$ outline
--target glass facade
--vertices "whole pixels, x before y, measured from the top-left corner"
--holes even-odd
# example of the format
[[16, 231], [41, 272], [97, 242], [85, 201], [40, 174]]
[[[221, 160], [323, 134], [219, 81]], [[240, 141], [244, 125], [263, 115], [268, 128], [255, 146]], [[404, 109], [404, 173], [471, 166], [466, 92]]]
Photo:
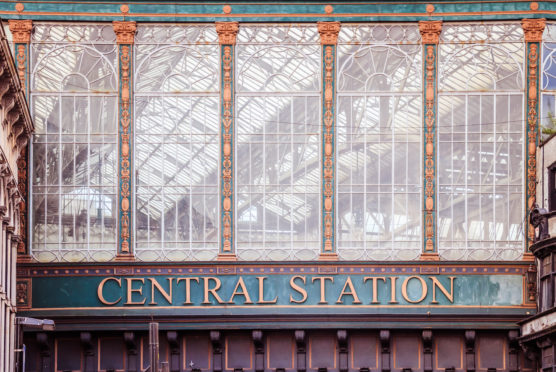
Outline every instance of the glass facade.
[[439, 252], [442, 258], [453, 260], [510, 260], [519, 259], [523, 253], [524, 189], [524, 131], [526, 127], [524, 119], [524, 42], [521, 24], [480, 24], [482, 25], [457, 24], [444, 26], [439, 48], [438, 166]]
[[[235, 46], [234, 65], [234, 251], [240, 261], [317, 260], [321, 252], [322, 210], [322, 90], [323, 53], [317, 24], [240, 24]], [[335, 219], [336, 251], [341, 261], [419, 260], [423, 247], [423, 47], [418, 24], [388, 24], [342, 23], [336, 48], [335, 107]], [[438, 91], [436, 159], [437, 238], [438, 254], [442, 260], [519, 260], [524, 252], [525, 106], [525, 42], [520, 23], [461, 24], [445, 22], [438, 46]], [[219, 253], [221, 158], [221, 48], [214, 24], [138, 24], [133, 48], [133, 253], [140, 261], [212, 261]], [[118, 70], [116, 38], [111, 24], [54, 24], [36, 21], [31, 43], [31, 105], [36, 128], [32, 146], [31, 217], [30, 240], [33, 259], [45, 262], [108, 261], [117, 255]], [[550, 124], [554, 107], [554, 25], [548, 25], [542, 50], [542, 122]]]
[[116, 171], [117, 151], [117, 101], [118, 79], [116, 69], [117, 51], [113, 29], [110, 24], [75, 24], [67, 25], [40, 23], [35, 26], [31, 44], [31, 104], [35, 130], [32, 147], [31, 208], [32, 212], [31, 237], [31, 250], [35, 260], [48, 262], [59, 261], [102, 261], [112, 259], [116, 253], [116, 193], [117, 175]]
[[219, 47], [215, 28], [210, 26], [145, 25], [138, 27], [135, 45], [135, 89], [134, 93], [135, 125], [135, 160], [136, 222], [136, 258], [146, 261], [174, 261], [209, 260], [215, 258], [218, 247], [218, 165], [219, 127], [218, 114], [219, 82], [218, 63]]

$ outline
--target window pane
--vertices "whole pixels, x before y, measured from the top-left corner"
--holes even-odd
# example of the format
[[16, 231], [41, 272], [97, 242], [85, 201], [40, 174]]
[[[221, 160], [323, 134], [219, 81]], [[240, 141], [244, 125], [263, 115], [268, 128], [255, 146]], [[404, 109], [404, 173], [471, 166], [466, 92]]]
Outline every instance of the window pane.
[[316, 25], [245, 25], [240, 28], [237, 49], [238, 70], [237, 121], [236, 175], [237, 179], [237, 253], [240, 259], [251, 260], [308, 260], [317, 258], [319, 253], [320, 179], [319, 145], [320, 137], [320, 43]]
[[422, 78], [420, 34], [417, 26], [396, 25], [382, 26], [343, 25], [339, 35], [338, 58], [338, 97], [337, 144], [338, 210], [337, 215], [338, 253], [341, 259], [352, 260], [409, 260], [418, 258], [421, 252], [421, 157], [411, 155], [421, 153], [421, 82]]
[[[523, 63], [524, 49], [520, 24], [460, 25], [444, 26], [439, 49], [439, 63], [438, 152], [438, 235], [439, 253], [442, 258], [452, 260], [518, 260], [522, 256], [523, 186], [524, 113], [523, 108]], [[459, 42], [463, 34], [470, 42], [464, 44]]]
[[116, 254], [116, 192], [117, 88], [115, 35], [110, 24], [70, 25], [57, 25], [45, 23], [35, 23], [31, 49], [32, 88], [31, 101], [33, 116], [38, 124], [32, 147], [34, 174], [32, 188], [32, 254], [38, 261], [102, 261], [111, 259]]
[[205, 26], [139, 25], [136, 45], [135, 106], [136, 230], [136, 257], [141, 260], [156, 261], [212, 260], [218, 254], [218, 201], [219, 141], [218, 105], [219, 97], [218, 64], [219, 49], [214, 26]]

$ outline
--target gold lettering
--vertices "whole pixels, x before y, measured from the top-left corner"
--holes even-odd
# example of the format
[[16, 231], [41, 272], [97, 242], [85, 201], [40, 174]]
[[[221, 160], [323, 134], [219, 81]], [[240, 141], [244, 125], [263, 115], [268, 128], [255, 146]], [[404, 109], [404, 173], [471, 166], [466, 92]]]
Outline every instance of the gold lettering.
[[295, 300], [291, 294], [289, 299], [291, 304], [292, 303], [304, 303], [307, 299], [307, 293], [305, 289], [295, 283], [295, 279], [301, 279], [304, 285], [305, 283], [306, 285], [306, 277], [304, 276], [293, 276], [290, 280], [290, 284], [291, 288], [303, 296], [301, 300]]
[[259, 296], [258, 299], [257, 304], [273, 304], [277, 302], [277, 296], [272, 300], [264, 300], [264, 280], [268, 278], [266, 277], [257, 277], [258, 283], [258, 292]]
[[192, 304], [191, 299], [191, 281], [193, 280], [199, 283], [199, 278], [197, 277], [188, 277], [184, 278], [178, 278], [176, 284], [177, 286], [181, 280], [185, 280], [186, 284], [186, 299], [184, 303], [184, 305], [188, 305]]
[[[349, 295], [353, 297], [353, 304], [361, 304], [361, 302], [359, 299], [352, 282], [351, 277], [348, 277], [336, 303], [338, 304], [342, 304], [343, 303], [342, 298], [344, 295]], [[346, 290], [347, 287], [349, 287], [349, 291], [347, 293]]]
[[127, 286], [127, 301], [123, 304], [126, 305], [141, 305], [145, 304], [146, 300], [144, 297], [142, 302], [134, 302], [132, 301], [132, 297], [133, 293], [137, 293], [141, 295], [142, 295], [142, 291], [143, 287], [142, 287], [135, 289], [132, 288], [133, 282], [136, 281], [141, 282], [144, 286], [144, 279], [142, 278], [126, 278]]
[[389, 278], [391, 282], [391, 299], [388, 303], [395, 304], [399, 302], [396, 299], [396, 282], [398, 278], [399, 277], [389, 277]]
[[[426, 283], [424, 279], [418, 276], [411, 276], [407, 278], [406, 278], [402, 284], [402, 296], [407, 302], [414, 303], [418, 303], [424, 300], [427, 294], [428, 290]], [[421, 285], [421, 296], [418, 300], [414, 301], [412, 300], [408, 297], [407, 288], [409, 281], [413, 279], [416, 279], [420, 281]]]
[[[245, 297], [245, 301], [244, 304], [250, 304], [254, 303], [251, 300], [242, 277], [240, 276], [232, 294], [228, 302], [228, 303], [233, 304], [233, 300], [236, 295], [240, 295]], [[241, 287], [241, 292], [237, 292], [239, 287]]]
[[[209, 300], [209, 293], [212, 294], [219, 304], [223, 303], [222, 299], [220, 298], [216, 292], [221, 286], [221, 280], [215, 277], [205, 277], [203, 278], [204, 284], [204, 300], [201, 304], [212, 304]], [[209, 281], [212, 280], [216, 283], [214, 288], [209, 288]]]
[[327, 302], [325, 298], [325, 286], [326, 280], [330, 280], [333, 284], [335, 278], [331, 277], [313, 277], [312, 280], [313, 284], [316, 280], [320, 281], [320, 299], [319, 304], [327, 304]]
[[439, 304], [436, 300], [436, 288], [438, 287], [440, 290], [452, 304], [454, 300], [454, 294], [453, 296], [454, 290], [454, 281], [455, 277], [449, 277], [450, 281], [450, 294], [445, 288], [436, 277], [430, 277], [428, 278], [432, 280], [433, 288], [432, 292], [433, 294], [433, 299], [431, 303], [434, 304]]
[[148, 278], [151, 282], [151, 301], [148, 305], [158, 305], [155, 301], [155, 287], [159, 292], [166, 300], [169, 304], [172, 304], [172, 284], [173, 278], [166, 278], [169, 282], [169, 292], [166, 292], [158, 282], [153, 278]]
[[376, 304], [379, 303], [378, 298], [378, 280], [382, 280], [385, 284], [386, 282], [386, 278], [384, 277], [364, 277], [364, 284], [369, 278], [372, 282], [372, 304]]
[[100, 283], [97, 289], [97, 295], [101, 303], [105, 305], [114, 305], [118, 303], [121, 299], [121, 295], [116, 301], [110, 302], [108, 301], [104, 298], [103, 293], [103, 288], [106, 282], [110, 280], [113, 280], [117, 282], [120, 288], [121, 288], [121, 279], [112, 277], [108, 277], [108, 278], [103, 279]]

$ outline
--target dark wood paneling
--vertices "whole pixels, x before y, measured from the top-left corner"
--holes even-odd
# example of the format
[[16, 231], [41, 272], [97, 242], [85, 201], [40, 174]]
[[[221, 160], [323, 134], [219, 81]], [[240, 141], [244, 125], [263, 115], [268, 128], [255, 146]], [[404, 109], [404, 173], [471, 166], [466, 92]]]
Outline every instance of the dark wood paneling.
[[250, 333], [232, 333], [226, 335], [225, 366], [226, 370], [231, 370], [241, 368], [245, 371], [253, 370], [253, 342]]
[[414, 371], [420, 371], [422, 368], [422, 348], [420, 335], [416, 333], [393, 333], [392, 341], [393, 357], [393, 370], [400, 370], [406, 368], [410, 368]]
[[[211, 367], [211, 350], [210, 341], [208, 333], [199, 333], [197, 334], [188, 334], [183, 338], [184, 353], [183, 364], [182, 368], [185, 370], [191, 370], [192, 368], [204, 370], [209, 370]], [[192, 362], [194, 366], [190, 366]]]
[[56, 340], [56, 371], [78, 371], [82, 370], [82, 365], [81, 356], [82, 358], [81, 344], [79, 338], [75, 337], [76, 338], [60, 338]]
[[447, 368], [454, 368], [457, 370], [461, 370], [465, 369], [464, 363], [465, 355], [465, 347], [463, 333], [446, 333], [433, 333], [433, 340], [434, 344], [433, 359], [435, 360], [434, 369], [438, 371], [443, 371]]
[[289, 371], [295, 369], [295, 342], [293, 332], [269, 332], [266, 337], [267, 348], [266, 351], [267, 368], [273, 370], [277, 368], [283, 368]]
[[336, 334], [331, 332], [313, 332], [309, 334], [309, 369], [327, 368], [328, 371], [337, 369]]
[[368, 368], [374, 371], [378, 370], [379, 350], [378, 333], [370, 331], [368, 332], [349, 333], [350, 357], [350, 368], [358, 371], [361, 368]]

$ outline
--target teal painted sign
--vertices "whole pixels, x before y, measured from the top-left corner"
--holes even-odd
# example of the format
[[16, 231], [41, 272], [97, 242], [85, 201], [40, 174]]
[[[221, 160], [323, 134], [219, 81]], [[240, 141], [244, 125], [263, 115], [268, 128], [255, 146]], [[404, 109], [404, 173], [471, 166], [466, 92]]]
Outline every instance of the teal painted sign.
[[523, 288], [523, 275], [378, 275], [354, 274], [320, 274], [302, 275], [284, 274], [254, 275], [165, 275], [38, 277], [32, 279], [32, 309], [54, 310], [59, 309], [115, 309], [119, 308], [142, 309], [195, 308], [216, 309], [237, 308], [266, 309], [275, 307], [312, 308], [366, 308], [397, 307], [401, 308], [416, 307], [520, 307], [524, 305]]

